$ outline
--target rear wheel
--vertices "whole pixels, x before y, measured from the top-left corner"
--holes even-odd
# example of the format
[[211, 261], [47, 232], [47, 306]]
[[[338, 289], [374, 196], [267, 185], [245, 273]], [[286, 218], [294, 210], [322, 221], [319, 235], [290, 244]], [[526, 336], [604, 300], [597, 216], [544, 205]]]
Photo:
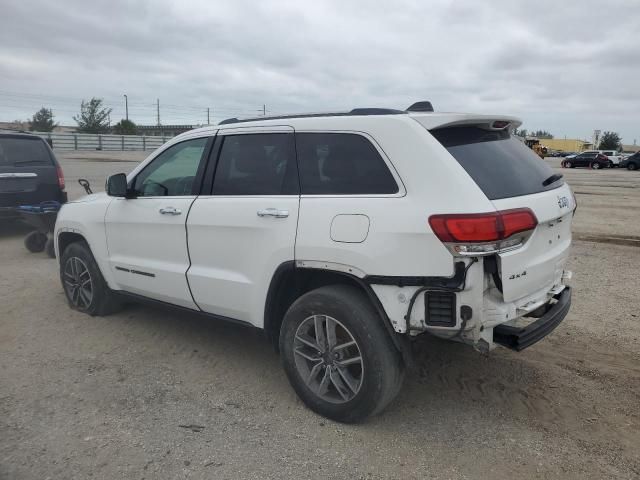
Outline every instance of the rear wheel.
[[286, 313], [280, 335], [280, 347], [284, 369], [293, 388], [304, 403], [313, 411], [331, 419], [342, 422], [356, 422], [381, 411], [392, 401], [401, 387], [404, 371], [401, 359], [379, 317], [365, 296], [354, 287], [337, 285], [324, 287], [311, 291], [299, 298]]
[[37, 231], [35, 231], [30, 233], [25, 237], [24, 242], [25, 247], [32, 253], [42, 252], [45, 248], [47, 240], [47, 235]]
[[114, 313], [121, 308], [121, 302], [113, 291], [108, 287], [88, 246], [85, 242], [75, 242], [67, 246], [61, 255], [60, 266], [60, 278], [69, 304], [72, 308], [92, 316], [98, 315], [100, 316]]
[[601, 166], [599, 162], [592, 162], [591, 167], [593, 169], [597, 170], [601, 168]]

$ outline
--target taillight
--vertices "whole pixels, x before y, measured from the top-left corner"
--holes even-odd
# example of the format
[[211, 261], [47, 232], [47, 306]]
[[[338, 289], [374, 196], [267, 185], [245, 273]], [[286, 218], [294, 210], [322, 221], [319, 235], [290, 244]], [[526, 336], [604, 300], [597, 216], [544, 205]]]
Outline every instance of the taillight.
[[64, 175], [62, 169], [60, 165], [56, 165], [57, 176], [59, 188], [62, 190], [66, 189], [65, 188], [65, 182]]
[[432, 215], [429, 219], [429, 223], [436, 236], [455, 254], [464, 255], [476, 255], [489, 254], [518, 247], [524, 244], [538, 224], [537, 219], [532, 211], [526, 208], [487, 213], [473, 214], [454, 214]]

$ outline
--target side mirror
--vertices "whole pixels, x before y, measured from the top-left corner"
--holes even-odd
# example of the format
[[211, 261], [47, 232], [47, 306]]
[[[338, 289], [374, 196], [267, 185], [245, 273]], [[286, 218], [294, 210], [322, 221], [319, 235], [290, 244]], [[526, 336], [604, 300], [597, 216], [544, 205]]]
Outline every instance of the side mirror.
[[128, 190], [127, 179], [126, 175], [123, 173], [119, 173], [110, 176], [107, 180], [106, 185], [106, 191], [109, 196], [118, 197], [127, 197]]

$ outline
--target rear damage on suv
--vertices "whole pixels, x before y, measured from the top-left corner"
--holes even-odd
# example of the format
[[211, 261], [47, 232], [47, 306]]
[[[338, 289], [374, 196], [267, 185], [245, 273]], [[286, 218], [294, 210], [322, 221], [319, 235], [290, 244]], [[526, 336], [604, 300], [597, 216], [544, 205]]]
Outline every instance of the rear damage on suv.
[[480, 351], [486, 352], [499, 345], [519, 351], [545, 337], [564, 319], [571, 305], [571, 288], [565, 283], [572, 275], [565, 268], [571, 241], [571, 224], [576, 205], [575, 198], [563, 178], [521, 142], [510, 134], [511, 129], [519, 125], [516, 119], [473, 118], [434, 127], [426, 121], [423, 125], [449, 154], [449, 160], [459, 164], [482, 191], [494, 209], [482, 213], [446, 212], [430, 215], [428, 221], [431, 230], [451, 254], [454, 265], [454, 275], [450, 278], [433, 278], [412, 290], [408, 296], [403, 286], [395, 287], [372, 285], [388, 312], [396, 332], [414, 336], [426, 332], [447, 339], [470, 344]]

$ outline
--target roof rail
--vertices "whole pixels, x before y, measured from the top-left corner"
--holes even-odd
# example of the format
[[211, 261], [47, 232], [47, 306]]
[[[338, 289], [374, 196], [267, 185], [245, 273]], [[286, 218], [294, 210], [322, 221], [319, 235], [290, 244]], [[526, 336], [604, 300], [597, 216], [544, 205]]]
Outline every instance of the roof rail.
[[432, 112], [433, 108], [430, 102], [425, 101], [415, 103], [405, 111], [405, 110], [372, 107], [359, 108], [355, 108], [348, 112], [311, 113], [309, 114], [298, 114], [271, 116], [265, 116], [242, 119], [234, 117], [225, 119], [217, 124], [222, 125], [257, 121], [266, 120], [277, 120], [303, 118], [325, 117], [340, 116], [354, 116], [358, 115], [363, 116], [390, 115], [406, 114], [408, 112]]

